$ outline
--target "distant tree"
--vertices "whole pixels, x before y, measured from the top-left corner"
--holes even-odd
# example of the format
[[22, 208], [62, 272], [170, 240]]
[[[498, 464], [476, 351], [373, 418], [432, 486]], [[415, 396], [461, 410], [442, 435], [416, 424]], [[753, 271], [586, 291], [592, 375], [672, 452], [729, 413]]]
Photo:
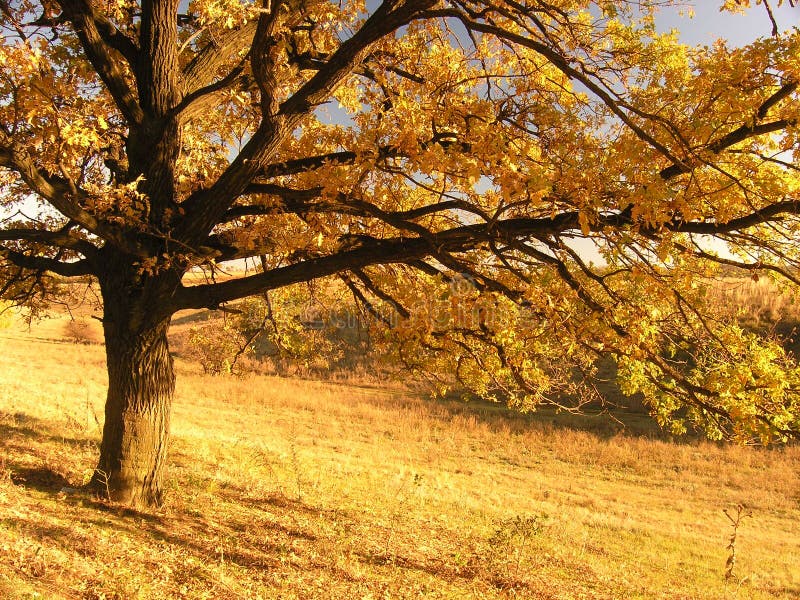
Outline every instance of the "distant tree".
[[[800, 33], [776, 33], [745, 47], [689, 48], [654, 28], [654, 12], [671, 0], [604, 1], [572, 0], [387, 0], [382, 3], [312, 0], [107, 0], [4, 1], [0, 6], [4, 41], [0, 53], [0, 156], [3, 184], [0, 283], [5, 299], [32, 306], [59, 288], [54, 278], [94, 277], [102, 291], [109, 385], [102, 442], [94, 484], [108, 489], [113, 499], [139, 507], [160, 503], [175, 374], [166, 336], [172, 314], [183, 308], [219, 308], [240, 298], [319, 278], [339, 275], [362, 305], [381, 315], [398, 356], [422, 374], [450, 373], [484, 395], [523, 405], [558, 400], [558, 392], [604, 353], [615, 357], [625, 391], [642, 393], [659, 419], [679, 430], [691, 421], [718, 437], [785, 439], [800, 432], [799, 368], [774, 341], [743, 332], [703, 302], [703, 284], [720, 263], [797, 282]], [[257, 258], [259, 271], [202, 284], [183, 279], [188, 270]], [[587, 246], [603, 257], [590, 263]], [[736, 10], [749, 2], [726, 0]]]

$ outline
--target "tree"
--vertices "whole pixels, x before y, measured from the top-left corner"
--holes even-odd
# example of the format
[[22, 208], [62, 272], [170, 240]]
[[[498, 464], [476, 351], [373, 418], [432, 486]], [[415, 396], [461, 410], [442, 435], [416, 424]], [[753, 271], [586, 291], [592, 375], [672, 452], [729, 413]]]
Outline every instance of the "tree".
[[[240, 298], [326, 277], [339, 277], [359, 302], [379, 317], [399, 357], [421, 373], [450, 373], [483, 394], [521, 404], [552, 401], [603, 353], [615, 357], [626, 392], [642, 392], [659, 419], [677, 429], [694, 422], [718, 437], [786, 439], [800, 432], [797, 366], [776, 341], [745, 332], [703, 300], [704, 283], [721, 264], [798, 283], [797, 268], [800, 40], [798, 32], [775, 33], [744, 48], [688, 48], [654, 28], [654, 14], [667, 0], [592, 2], [585, 0], [386, 0], [380, 4], [315, 0], [142, 0], [23, 0], [1, 4], [4, 40], [0, 57], [0, 163], [3, 179], [0, 281], [5, 299], [32, 305], [58, 290], [59, 278], [94, 277], [102, 292], [109, 384], [100, 457], [93, 483], [120, 501], [140, 507], [160, 503], [174, 375], [166, 336], [172, 314], [186, 308], [219, 308]], [[183, 279], [187, 271], [243, 260], [258, 260], [258, 273], [200, 284]], [[603, 258], [588, 260], [587, 240]]]

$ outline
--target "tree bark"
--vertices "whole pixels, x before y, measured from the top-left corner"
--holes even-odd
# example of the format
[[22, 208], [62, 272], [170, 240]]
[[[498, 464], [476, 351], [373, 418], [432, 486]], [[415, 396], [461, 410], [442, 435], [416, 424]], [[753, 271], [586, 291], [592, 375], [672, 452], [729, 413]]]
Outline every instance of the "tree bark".
[[[128, 285], [121, 285], [118, 277], [110, 281], [101, 279], [104, 305], [104, 329], [109, 383], [99, 462], [89, 486], [102, 497], [137, 508], [160, 506], [163, 500], [162, 479], [167, 451], [171, 405], [175, 381], [172, 358], [169, 353], [167, 333], [171, 316], [153, 314], [159, 304], [149, 304], [152, 294]], [[139, 309], [143, 306], [150, 306], [150, 314]]]

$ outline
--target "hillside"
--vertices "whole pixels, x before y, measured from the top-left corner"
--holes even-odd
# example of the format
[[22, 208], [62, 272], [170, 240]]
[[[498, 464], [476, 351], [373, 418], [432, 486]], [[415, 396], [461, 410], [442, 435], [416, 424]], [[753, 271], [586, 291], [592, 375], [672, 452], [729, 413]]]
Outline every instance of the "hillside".
[[[546, 411], [525, 417], [479, 403], [431, 402], [405, 392], [249, 375], [242, 378], [203, 376], [198, 366], [179, 359], [167, 501], [162, 510], [145, 514], [95, 501], [72, 489], [86, 482], [96, 461], [104, 395], [104, 354], [100, 343], [74, 344], [64, 320], [52, 319], [27, 330], [18, 325], [0, 332], [0, 598], [650, 598], [798, 598], [800, 587], [800, 447], [769, 450], [718, 445], [700, 441], [670, 441], [655, 434], [629, 433], [592, 416], [571, 420]], [[753, 514], [740, 521], [733, 578], [724, 579], [731, 525], [723, 510], [740, 504]]]

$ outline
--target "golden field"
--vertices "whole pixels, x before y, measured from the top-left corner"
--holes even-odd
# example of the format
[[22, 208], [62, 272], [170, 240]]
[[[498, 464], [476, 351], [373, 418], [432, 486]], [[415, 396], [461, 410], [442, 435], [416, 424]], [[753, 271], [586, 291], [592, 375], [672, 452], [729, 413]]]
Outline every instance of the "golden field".
[[[97, 323], [88, 319], [78, 335], [64, 318], [52, 318], [27, 329], [18, 323], [0, 332], [0, 598], [20, 598], [320, 598], [363, 599], [404, 598], [799, 598], [800, 590], [800, 447], [766, 449], [727, 446], [696, 440], [671, 441], [652, 430], [641, 416], [620, 414], [634, 424], [626, 428], [601, 416], [571, 418], [546, 411], [524, 416], [481, 403], [433, 402], [401, 389], [329, 384], [252, 375], [241, 378], [205, 376], [197, 365], [178, 358], [167, 503], [161, 510], [140, 514], [86, 497], [74, 489], [89, 480], [98, 451], [105, 381], [104, 356]], [[737, 529], [735, 576], [725, 580], [731, 523], [722, 511], [743, 503], [751, 513]]]

